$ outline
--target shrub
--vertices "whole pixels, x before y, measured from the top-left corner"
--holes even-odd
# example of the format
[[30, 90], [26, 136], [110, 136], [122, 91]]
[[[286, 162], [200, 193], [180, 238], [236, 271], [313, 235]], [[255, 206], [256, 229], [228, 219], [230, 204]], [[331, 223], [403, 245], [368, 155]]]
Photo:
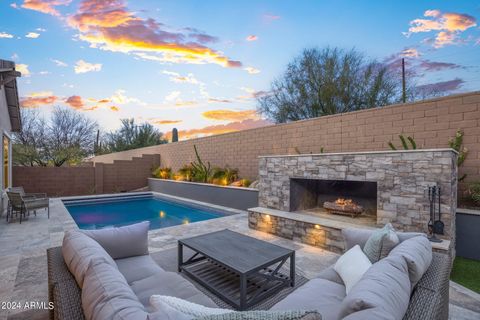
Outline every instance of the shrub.
[[[458, 152], [457, 165], [459, 167], [462, 165], [466, 158], [468, 154], [468, 149], [465, 147], [461, 145], [463, 145], [463, 141], [464, 133], [462, 130], [457, 130], [455, 137], [451, 138], [448, 143], [450, 148], [454, 149]], [[462, 176], [458, 178], [458, 181], [463, 181], [466, 177], [468, 175], [464, 174]]]
[[177, 173], [175, 175], [175, 180], [184, 181], [192, 181], [193, 173], [193, 169], [191, 165], [184, 165], [183, 167], [179, 169]]
[[[403, 135], [399, 135], [399, 138], [401, 142], [402, 146], [404, 150], [408, 150], [412, 149], [413, 150], [417, 149], [417, 146], [415, 140], [410, 136], [409, 135], [406, 139]], [[392, 150], [397, 150], [397, 147], [391, 142], [387, 143]], [[409, 145], [410, 143], [410, 147]]]
[[163, 168], [159, 167], [152, 172], [152, 173], [154, 177], [161, 179], [171, 179], [172, 177], [172, 171], [170, 167], [167, 167]]
[[232, 169], [227, 166], [224, 168], [214, 168], [211, 181], [212, 183], [222, 185], [228, 185], [232, 183], [238, 179], [238, 169]]
[[474, 204], [480, 205], [480, 181], [477, 182], [473, 183], [472, 183], [469, 188], [469, 194], [472, 201], [476, 203]]

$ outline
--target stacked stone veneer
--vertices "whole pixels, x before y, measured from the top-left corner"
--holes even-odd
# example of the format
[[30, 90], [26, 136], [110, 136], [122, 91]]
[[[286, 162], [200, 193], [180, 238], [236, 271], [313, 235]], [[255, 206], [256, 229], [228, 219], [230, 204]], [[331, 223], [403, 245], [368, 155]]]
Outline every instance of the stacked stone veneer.
[[[428, 197], [426, 192], [429, 185], [438, 184], [442, 189], [441, 218], [445, 225], [445, 238], [454, 240], [455, 232], [455, 216], [457, 192], [457, 153], [450, 149], [397, 151], [286, 156], [275, 156], [261, 157], [259, 163], [259, 206], [289, 212], [290, 204], [290, 178], [369, 181], [377, 182], [377, 226], [391, 222], [397, 230], [408, 231], [427, 232], [427, 224], [430, 218]], [[294, 237], [299, 238], [304, 242], [322, 242], [328, 250], [327, 238], [334, 243], [339, 238], [338, 229], [334, 230], [325, 229], [323, 234], [320, 230], [316, 240], [311, 237], [313, 225], [289, 227], [288, 219], [274, 217], [270, 227], [265, 227], [262, 214], [250, 211], [249, 223], [252, 228], [261, 229], [290, 238]]]

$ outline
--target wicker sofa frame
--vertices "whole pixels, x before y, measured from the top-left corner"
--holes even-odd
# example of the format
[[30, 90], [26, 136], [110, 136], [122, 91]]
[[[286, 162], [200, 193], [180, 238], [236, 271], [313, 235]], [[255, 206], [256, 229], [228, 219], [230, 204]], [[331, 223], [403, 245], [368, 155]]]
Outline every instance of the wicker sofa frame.
[[[407, 312], [402, 320], [448, 320], [449, 296], [449, 277], [452, 265], [452, 261], [449, 255], [438, 253], [434, 253], [431, 265], [415, 288], [412, 294]], [[50, 313], [50, 319], [55, 320], [85, 320], [82, 308], [81, 297], [81, 290], [78, 286], [73, 276], [69, 271], [64, 261], [60, 246], [47, 249], [48, 273], [48, 286], [49, 300], [54, 303], [54, 308]]]

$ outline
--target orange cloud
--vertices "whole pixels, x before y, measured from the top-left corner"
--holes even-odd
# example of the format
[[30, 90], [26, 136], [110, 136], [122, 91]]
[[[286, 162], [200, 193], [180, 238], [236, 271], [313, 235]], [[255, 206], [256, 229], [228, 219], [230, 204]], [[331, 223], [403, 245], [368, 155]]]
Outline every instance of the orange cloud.
[[109, 107], [111, 111], [113, 111], [118, 112], [119, 110], [120, 109], [116, 106], [111, 106]]
[[80, 32], [79, 38], [90, 43], [91, 47], [117, 52], [132, 53], [144, 59], [151, 60], [156, 60], [164, 62], [201, 64], [211, 63], [220, 65], [224, 67], [241, 67], [241, 62], [232, 60], [223, 54], [204, 45], [205, 40], [212, 40], [211, 38], [207, 39], [205, 33], [199, 38], [199, 33], [172, 32], [164, 28], [163, 24], [153, 19], [144, 19], [127, 10], [124, 0], [83, 0], [76, 14], [68, 18], [68, 24]]
[[38, 92], [36, 93], [32, 93], [28, 96], [24, 98], [20, 101], [22, 107], [28, 108], [32, 108], [39, 107], [43, 105], [51, 105], [57, 101], [58, 97], [52, 94], [54, 93], [51, 92]]
[[97, 102], [99, 103], [108, 103], [111, 101], [108, 99], [102, 99]]
[[68, 97], [65, 101], [65, 103], [75, 109], [82, 109], [85, 105], [84, 101], [83, 101], [82, 97], [81, 97], [77, 95], [76, 95]]
[[151, 119], [150, 121], [155, 124], [162, 125], [168, 125], [180, 123], [183, 121], [181, 120], [161, 120]]
[[74, 68], [76, 74], [91, 72], [97, 72], [101, 70], [102, 66], [102, 64], [98, 63], [90, 63], [83, 60], [78, 60], [75, 65]]
[[246, 37], [246, 41], [254, 41], [258, 40], [258, 37], [255, 35], [250, 35]]
[[27, 77], [31, 76], [30, 75], [29, 66], [26, 64], [16, 64], [15, 66], [15, 70], [20, 72], [22, 76]]
[[24, 0], [24, 3], [20, 6], [23, 8], [32, 10], [56, 16], [60, 16], [60, 13], [56, 10], [55, 6], [64, 6], [69, 4], [73, 1], [71, 0]]
[[201, 114], [203, 117], [210, 120], [223, 121], [240, 121], [250, 119], [260, 119], [256, 111], [257, 110], [244, 110], [240, 111], [228, 110], [210, 110], [212, 111], [207, 111]]
[[433, 43], [434, 47], [439, 48], [449, 44], [455, 44], [459, 34], [464, 31], [477, 25], [476, 20], [472, 15], [449, 12], [443, 13], [438, 10], [426, 10], [424, 16], [428, 19], [415, 19], [410, 22], [410, 27], [406, 33], [404, 33], [407, 37], [414, 33], [419, 33], [436, 31], [435, 39]]
[[[202, 137], [233, 132], [255, 128], [266, 126], [272, 124], [265, 120], [261, 119], [257, 120], [249, 119], [239, 122], [233, 122], [223, 125], [217, 125], [209, 126], [202, 128], [187, 130], [180, 130], [178, 133], [181, 140], [185, 140]], [[171, 131], [165, 135], [167, 139], [171, 139]]]
[[208, 103], [232, 103], [232, 101], [227, 99], [210, 98], [208, 99]]

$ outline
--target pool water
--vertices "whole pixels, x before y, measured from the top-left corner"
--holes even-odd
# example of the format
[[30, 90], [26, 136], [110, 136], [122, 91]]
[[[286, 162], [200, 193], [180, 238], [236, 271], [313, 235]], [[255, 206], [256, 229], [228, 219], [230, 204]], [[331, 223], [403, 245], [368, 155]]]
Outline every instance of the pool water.
[[179, 203], [153, 197], [148, 198], [134, 199], [117, 199], [109, 201], [91, 201], [71, 203], [64, 202], [66, 208], [80, 229], [97, 229], [112, 226], [122, 226], [144, 221], [150, 221], [150, 229], [155, 229], [201, 221], [222, 217], [227, 215], [227, 214], [191, 206], [183, 203]]

